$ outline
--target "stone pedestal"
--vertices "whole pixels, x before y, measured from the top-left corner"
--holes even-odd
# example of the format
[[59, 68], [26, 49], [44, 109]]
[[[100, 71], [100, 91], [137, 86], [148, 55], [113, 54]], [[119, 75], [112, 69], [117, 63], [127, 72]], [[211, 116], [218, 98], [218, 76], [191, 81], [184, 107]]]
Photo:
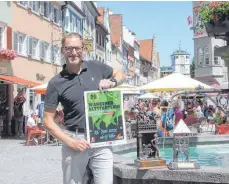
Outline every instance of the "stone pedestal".
[[168, 167], [166, 165], [166, 160], [155, 160], [157, 159], [153, 160], [155, 159], [144, 160], [136, 159], [135, 162], [135, 166], [139, 169], [153, 169], [164, 168]]
[[195, 162], [171, 162], [168, 166], [169, 169], [172, 170], [180, 170], [185, 169], [183, 170], [190, 169], [198, 169], [201, 167]]

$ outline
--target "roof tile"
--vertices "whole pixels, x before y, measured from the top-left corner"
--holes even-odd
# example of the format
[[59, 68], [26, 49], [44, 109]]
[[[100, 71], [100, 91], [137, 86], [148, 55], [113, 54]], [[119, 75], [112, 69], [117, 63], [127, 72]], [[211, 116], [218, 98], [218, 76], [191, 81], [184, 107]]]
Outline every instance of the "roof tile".
[[100, 16], [97, 16], [97, 19], [98, 23], [103, 24], [104, 24], [104, 9], [105, 11], [104, 7], [99, 7], [98, 9], [97, 7], [98, 13], [99, 11]]
[[144, 57], [146, 59], [150, 61], [152, 61], [152, 57], [153, 45], [153, 39], [147, 39], [145, 40], [139, 40], [140, 44], [140, 55]]
[[116, 46], [120, 46], [122, 31], [122, 15], [120, 14], [111, 14], [113, 15], [109, 15], [110, 21], [110, 32], [112, 43], [113, 44]]

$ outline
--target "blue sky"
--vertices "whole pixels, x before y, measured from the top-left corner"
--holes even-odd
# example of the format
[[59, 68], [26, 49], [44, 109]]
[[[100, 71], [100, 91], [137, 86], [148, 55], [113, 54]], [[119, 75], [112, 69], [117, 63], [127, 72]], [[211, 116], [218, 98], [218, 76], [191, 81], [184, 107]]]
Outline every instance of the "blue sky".
[[151, 2], [142, 2], [138, 1], [128, 2], [112, 1], [108, 2], [104, 1], [100, 1], [97, 3], [98, 7], [108, 7], [113, 13], [122, 14], [123, 16], [123, 23], [131, 30], [136, 33], [137, 39], [145, 39], [152, 38], [154, 34], [156, 38], [156, 45], [157, 49], [160, 53], [161, 66], [165, 65], [170, 65], [171, 61], [170, 56], [173, 52], [179, 48], [179, 43], [181, 40], [181, 49], [186, 50], [191, 54], [191, 59], [193, 56], [193, 52], [194, 48], [193, 43], [193, 35], [187, 22], [187, 17], [192, 14], [192, 1], [180, 2], [161, 2], [157, 1]]

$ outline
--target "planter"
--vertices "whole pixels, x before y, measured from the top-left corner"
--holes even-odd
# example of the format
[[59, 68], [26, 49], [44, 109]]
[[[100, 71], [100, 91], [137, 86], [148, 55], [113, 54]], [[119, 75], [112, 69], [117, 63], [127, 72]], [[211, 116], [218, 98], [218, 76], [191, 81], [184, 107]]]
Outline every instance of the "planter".
[[0, 60], [14, 60], [15, 57], [8, 57], [4, 55], [0, 55]]
[[206, 25], [205, 26], [207, 32], [209, 37], [216, 35], [214, 34], [219, 34], [229, 32], [229, 21], [227, 20], [226, 20], [222, 22], [217, 21], [216, 20], [215, 25], [208, 24]]

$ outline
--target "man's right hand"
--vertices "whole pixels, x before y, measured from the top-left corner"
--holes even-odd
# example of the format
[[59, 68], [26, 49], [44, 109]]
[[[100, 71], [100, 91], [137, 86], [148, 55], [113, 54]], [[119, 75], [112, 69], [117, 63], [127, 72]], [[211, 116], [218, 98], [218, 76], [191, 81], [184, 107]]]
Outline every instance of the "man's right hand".
[[82, 152], [89, 148], [91, 148], [91, 146], [89, 142], [83, 139], [81, 140], [76, 140], [72, 139], [72, 141], [70, 141], [67, 145], [71, 148], [76, 151], [78, 151]]

